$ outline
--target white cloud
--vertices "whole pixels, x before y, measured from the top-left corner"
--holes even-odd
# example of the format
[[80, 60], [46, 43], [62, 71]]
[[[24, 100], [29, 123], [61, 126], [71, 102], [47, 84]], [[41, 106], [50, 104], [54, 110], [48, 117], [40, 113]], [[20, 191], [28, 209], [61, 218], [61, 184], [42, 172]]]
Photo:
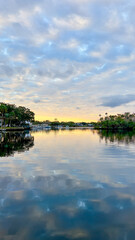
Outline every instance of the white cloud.
[[111, 31], [117, 31], [122, 25], [120, 17], [120, 15], [116, 10], [112, 10], [108, 12], [108, 16], [107, 21], [105, 25], [106, 28]]
[[[7, 88], [1, 88], [1, 101], [5, 95], [6, 101], [20, 103], [23, 98], [23, 103], [41, 111], [45, 103], [44, 111], [52, 115], [56, 108], [58, 114], [64, 114], [72, 116], [78, 116], [81, 111], [81, 116], [89, 116], [90, 112], [94, 115], [98, 110], [104, 111], [104, 106], [97, 107], [98, 103], [103, 95], [112, 96], [114, 91], [118, 95], [122, 95], [123, 92], [128, 91], [128, 94], [132, 94], [135, 82], [134, 77], [135, 48], [134, 7], [134, 2], [130, 0], [129, 2], [120, 0], [94, 0], [90, 1], [74, 0], [76, 1], [66, 0], [60, 1], [54, 0], [38, 1], [20, 1], [14, 0], [11, 6], [11, 1], [7, 1], [7, 9], [4, 2], [0, 6], [0, 80], [1, 86], [7, 86]], [[77, 111], [76, 106], [80, 106], [80, 111]], [[122, 105], [121, 109], [127, 108]]]
[[87, 28], [89, 25], [90, 27], [90, 19], [88, 19], [88, 18], [73, 14], [71, 15], [70, 15], [66, 18], [54, 18], [53, 20], [54, 24], [58, 27], [65, 28], [73, 30], [79, 30]]
[[60, 45], [61, 48], [72, 49], [77, 49], [77, 48], [79, 45], [79, 41], [76, 40], [78, 39], [75, 39], [71, 38], [70, 40], [66, 42], [62, 42]]

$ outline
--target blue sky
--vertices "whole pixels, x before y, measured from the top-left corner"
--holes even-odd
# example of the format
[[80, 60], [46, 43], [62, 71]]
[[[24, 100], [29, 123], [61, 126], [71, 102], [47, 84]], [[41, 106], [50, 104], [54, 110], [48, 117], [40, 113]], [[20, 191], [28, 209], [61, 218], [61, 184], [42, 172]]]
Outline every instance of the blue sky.
[[25, 106], [36, 112], [36, 119], [52, 119], [57, 118], [60, 120], [85, 120], [89, 121], [98, 119], [98, 115], [107, 112], [110, 114], [120, 113], [128, 111], [134, 112], [135, 106], [135, 91], [134, 93], [135, 80], [135, 1], [115, 0], [48, 0], [0, 0], [0, 102], [7, 102]]

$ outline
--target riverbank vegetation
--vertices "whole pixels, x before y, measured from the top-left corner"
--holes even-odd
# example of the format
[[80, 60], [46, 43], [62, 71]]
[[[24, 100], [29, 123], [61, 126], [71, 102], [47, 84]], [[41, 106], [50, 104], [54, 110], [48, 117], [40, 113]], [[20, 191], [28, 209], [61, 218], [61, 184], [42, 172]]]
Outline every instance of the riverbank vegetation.
[[5, 126], [9, 127], [16, 126], [23, 126], [27, 122], [34, 121], [34, 111], [33, 113], [30, 109], [23, 106], [20, 106], [18, 107], [14, 104], [0, 103], [0, 113], [1, 127]]
[[108, 129], [117, 130], [121, 129], [126, 130], [135, 130], [135, 113], [131, 113], [127, 112], [123, 114], [111, 115], [108, 116], [107, 112], [103, 118], [101, 115], [99, 115], [100, 117], [99, 121], [95, 123], [93, 123], [94, 127], [94, 128], [101, 129]]

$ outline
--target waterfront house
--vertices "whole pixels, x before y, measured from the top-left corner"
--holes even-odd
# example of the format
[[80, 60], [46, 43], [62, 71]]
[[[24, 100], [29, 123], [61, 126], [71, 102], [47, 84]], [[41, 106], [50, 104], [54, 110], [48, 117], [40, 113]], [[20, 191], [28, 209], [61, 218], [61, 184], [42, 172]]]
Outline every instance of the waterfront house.
[[90, 127], [94, 127], [92, 126], [94, 125], [89, 123], [88, 126]]

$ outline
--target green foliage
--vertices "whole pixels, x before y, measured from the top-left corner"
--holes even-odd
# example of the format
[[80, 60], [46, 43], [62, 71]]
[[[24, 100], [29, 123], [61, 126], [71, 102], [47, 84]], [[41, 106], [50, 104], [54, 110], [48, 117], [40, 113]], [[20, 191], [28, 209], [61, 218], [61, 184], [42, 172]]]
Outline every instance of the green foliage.
[[59, 121], [54, 121], [50, 123], [51, 128], [52, 127], [55, 127], [60, 125]]
[[12, 124], [17, 125], [21, 125], [25, 123], [25, 121], [34, 121], [34, 113], [29, 109], [22, 106], [17, 107], [17, 106], [12, 104], [0, 103], [0, 117], [3, 119], [4, 123], [3, 125], [7, 124], [9, 127], [9, 125], [11, 126]]
[[100, 120], [96, 123], [94, 123], [94, 127], [96, 128], [105, 129], [111, 129], [115, 130], [120, 129], [127, 129], [131, 130], [133, 129], [134, 131], [135, 127], [135, 113], [131, 114], [129, 112], [125, 112], [127, 113], [114, 115], [107, 116], [107, 113], [105, 117], [101, 117], [101, 114], [100, 116]]

